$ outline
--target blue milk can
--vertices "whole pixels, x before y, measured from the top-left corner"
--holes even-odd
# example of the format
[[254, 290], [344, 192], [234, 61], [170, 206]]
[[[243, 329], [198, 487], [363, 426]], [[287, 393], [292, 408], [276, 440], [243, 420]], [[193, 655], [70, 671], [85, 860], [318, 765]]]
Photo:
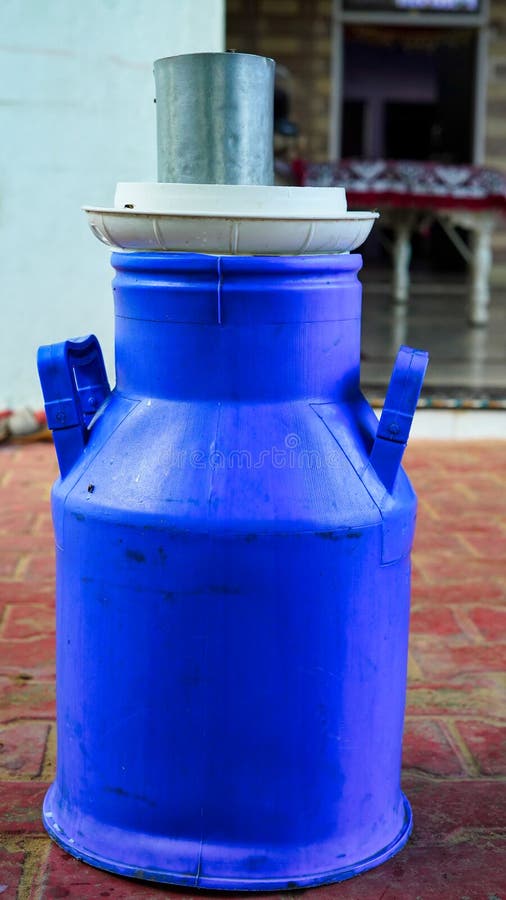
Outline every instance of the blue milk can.
[[52, 838], [75, 857], [118, 874], [196, 887], [240, 890], [296, 888], [349, 878], [388, 859], [405, 844], [411, 829], [410, 807], [400, 788], [401, 745], [406, 685], [411, 550], [417, 499], [400, 465], [427, 362], [426, 353], [401, 347], [379, 425], [359, 388], [361, 286], [357, 277], [361, 256], [225, 257], [192, 254], [113, 253], [117, 386], [110, 392], [98, 343], [93, 335], [40, 349], [39, 369], [61, 472], [51, 494], [57, 559], [57, 670], [58, 774], [44, 801], [44, 823]]

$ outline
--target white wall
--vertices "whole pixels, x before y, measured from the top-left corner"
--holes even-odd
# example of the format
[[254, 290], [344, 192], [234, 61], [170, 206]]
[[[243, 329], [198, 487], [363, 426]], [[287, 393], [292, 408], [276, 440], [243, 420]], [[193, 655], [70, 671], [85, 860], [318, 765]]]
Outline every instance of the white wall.
[[1, 306], [0, 379], [0, 408], [24, 405], [43, 406], [36, 370], [36, 347], [94, 331], [102, 342], [109, 373], [113, 376], [112, 354], [113, 320], [109, 250], [92, 236], [80, 207], [84, 204], [112, 206], [116, 181], [156, 181], [156, 135], [152, 63], [156, 58], [180, 53], [224, 49], [224, 0], [2, 0], [0, 7], [0, 294]]

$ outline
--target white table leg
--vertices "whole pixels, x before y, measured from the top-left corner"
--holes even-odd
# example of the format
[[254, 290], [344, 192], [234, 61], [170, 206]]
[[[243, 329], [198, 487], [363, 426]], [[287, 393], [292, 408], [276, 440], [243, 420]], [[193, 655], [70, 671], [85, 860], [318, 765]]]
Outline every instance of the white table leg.
[[490, 289], [489, 285], [492, 260], [491, 245], [492, 224], [490, 220], [478, 218], [472, 236], [472, 249], [469, 318], [471, 325], [482, 325], [488, 323], [489, 309]]
[[409, 272], [411, 257], [411, 229], [409, 225], [405, 223], [395, 223], [394, 228], [393, 255], [393, 297], [395, 302], [401, 304], [406, 304], [409, 298], [410, 276]]

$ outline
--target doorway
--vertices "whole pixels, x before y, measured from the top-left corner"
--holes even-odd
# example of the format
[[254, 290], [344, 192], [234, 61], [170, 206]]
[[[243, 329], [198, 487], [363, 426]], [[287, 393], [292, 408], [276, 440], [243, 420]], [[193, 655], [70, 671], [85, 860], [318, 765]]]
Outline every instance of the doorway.
[[473, 144], [476, 29], [420, 28], [351, 25], [344, 28], [342, 156], [355, 155], [363, 158], [424, 159], [457, 164], [471, 162]]
[[[412, 28], [395, 26], [351, 24], [343, 27], [342, 158], [357, 157], [364, 159], [400, 159], [458, 164], [470, 163], [472, 159], [474, 122], [474, 95], [477, 30], [472, 28]], [[465, 263], [437, 222], [421, 236], [413, 239], [413, 267], [460, 272], [465, 269]], [[385, 253], [374, 237], [365, 252], [380, 263]]]

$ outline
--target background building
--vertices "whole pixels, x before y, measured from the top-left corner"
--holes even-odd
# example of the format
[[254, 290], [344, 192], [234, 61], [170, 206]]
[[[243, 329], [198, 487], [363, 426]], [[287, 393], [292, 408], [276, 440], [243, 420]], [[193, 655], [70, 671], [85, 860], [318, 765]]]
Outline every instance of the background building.
[[[291, 115], [301, 128], [300, 153], [314, 162], [353, 156], [436, 160], [448, 163], [477, 163], [506, 170], [506, 3], [499, 0], [330, 0], [227, 0], [227, 47], [272, 56], [290, 71], [293, 97]], [[506, 282], [506, 231], [495, 231], [493, 280]]]

